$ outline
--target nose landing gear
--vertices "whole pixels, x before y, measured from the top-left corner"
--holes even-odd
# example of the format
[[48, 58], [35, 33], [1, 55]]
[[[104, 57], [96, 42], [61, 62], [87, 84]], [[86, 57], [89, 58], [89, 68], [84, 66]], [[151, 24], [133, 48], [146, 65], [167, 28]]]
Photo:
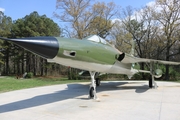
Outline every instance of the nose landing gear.
[[91, 79], [91, 83], [89, 91], [89, 98], [93, 99], [97, 99], [96, 90], [96, 86], [100, 86], [100, 79], [98, 78], [95, 79], [96, 72], [94, 72], [90, 71], [89, 74], [90, 72]]

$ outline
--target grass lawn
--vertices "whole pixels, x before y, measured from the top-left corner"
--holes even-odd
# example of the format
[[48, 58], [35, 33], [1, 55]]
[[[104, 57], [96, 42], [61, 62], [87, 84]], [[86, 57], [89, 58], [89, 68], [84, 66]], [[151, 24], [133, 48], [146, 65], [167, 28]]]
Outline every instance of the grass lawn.
[[[90, 80], [69, 80], [66, 78], [56, 78], [48, 77], [50, 78], [44, 77], [40, 77], [28, 79], [17, 79], [14, 77], [0, 77], [0, 93], [5, 92], [16, 90], [24, 89], [29, 88], [37, 87], [42, 86], [54, 85], [59, 84], [74, 83], [81, 82], [90, 82]], [[166, 81], [169, 82], [180, 82], [180, 80], [175, 80], [177, 81]]]
[[42, 77], [27, 79], [17, 79], [14, 77], [0, 77], [0, 93], [5, 92], [16, 90], [18, 90], [23, 89], [36, 87], [41, 86], [45, 86], [59, 84], [73, 83], [82, 82], [86, 82], [89, 80], [69, 80], [66, 78], [42, 78]]

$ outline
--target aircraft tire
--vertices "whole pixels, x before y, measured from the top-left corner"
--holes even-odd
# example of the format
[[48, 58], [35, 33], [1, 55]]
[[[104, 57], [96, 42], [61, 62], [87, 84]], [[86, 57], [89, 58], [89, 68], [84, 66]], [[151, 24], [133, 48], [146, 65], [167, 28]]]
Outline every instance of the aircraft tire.
[[149, 78], [149, 88], [152, 88], [153, 87], [152, 78]]
[[96, 86], [100, 86], [101, 84], [101, 82], [99, 78], [96, 78]]
[[89, 94], [90, 98], [94, 98], [94, 87], [91, 87], [89, 91]]

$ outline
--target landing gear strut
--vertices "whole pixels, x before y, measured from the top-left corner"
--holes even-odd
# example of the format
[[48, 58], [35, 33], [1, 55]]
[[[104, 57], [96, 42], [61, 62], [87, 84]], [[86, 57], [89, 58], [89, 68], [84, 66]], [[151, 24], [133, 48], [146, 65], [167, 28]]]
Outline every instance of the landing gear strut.
[[149, 88], [152, 88], [153, 86], [152, 82], [152, 78], [149, 78]]
[[96, 84], [95, 75], [96, 72], [94, 72], [90, 71], [89, 74], [90, 72], [91, 79], [91, 83], [89, 91], [89, 98], [93, 99], [97, 99], [96, 92], [96, 86], [95, 82]]
[[100, 86], [101, 84], [100, 78], [96, 78], [96, 86]]
[[153, 88], [153, 86], [156, 90], [157, 86], [157, 85], [154, 79], [154, 75], [151, 76], [153, 77], [149, 79], [149, 88]]
[[157, 87], [157, 85], [154, 78], [155, 78], [155, 68], [154, 64], [156, 64], [154, 62], [150, 62], [150, 72], [152, 77], [149, 79], [149, 87], [152, 88], [153, 88], [153, 84], [154, 86], [155, 90]]

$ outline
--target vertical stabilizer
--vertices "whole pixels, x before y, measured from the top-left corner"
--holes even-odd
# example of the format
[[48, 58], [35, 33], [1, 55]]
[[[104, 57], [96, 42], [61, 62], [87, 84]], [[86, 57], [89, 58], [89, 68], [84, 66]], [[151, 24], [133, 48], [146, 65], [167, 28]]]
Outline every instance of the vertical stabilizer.
[[[130, 54], [131, 56], [135, 56], [135, 42], [132, 38], [131, 43], [132, 47], [131, 48]], [[129, 79], [131, 79], [133, 75], [137, 73], [137, 71], [138, 70], [134, 69], [135, 65], [135, 63], [132, 63], [131, 68], [131, 72], [132, 70], [134, 74], [132, 75], [127, 75]]]
[[133, 56], [135, 55], [135, 42], [132, 38], [131, 43], [132, 47], [131, 48], [130, 55]]

